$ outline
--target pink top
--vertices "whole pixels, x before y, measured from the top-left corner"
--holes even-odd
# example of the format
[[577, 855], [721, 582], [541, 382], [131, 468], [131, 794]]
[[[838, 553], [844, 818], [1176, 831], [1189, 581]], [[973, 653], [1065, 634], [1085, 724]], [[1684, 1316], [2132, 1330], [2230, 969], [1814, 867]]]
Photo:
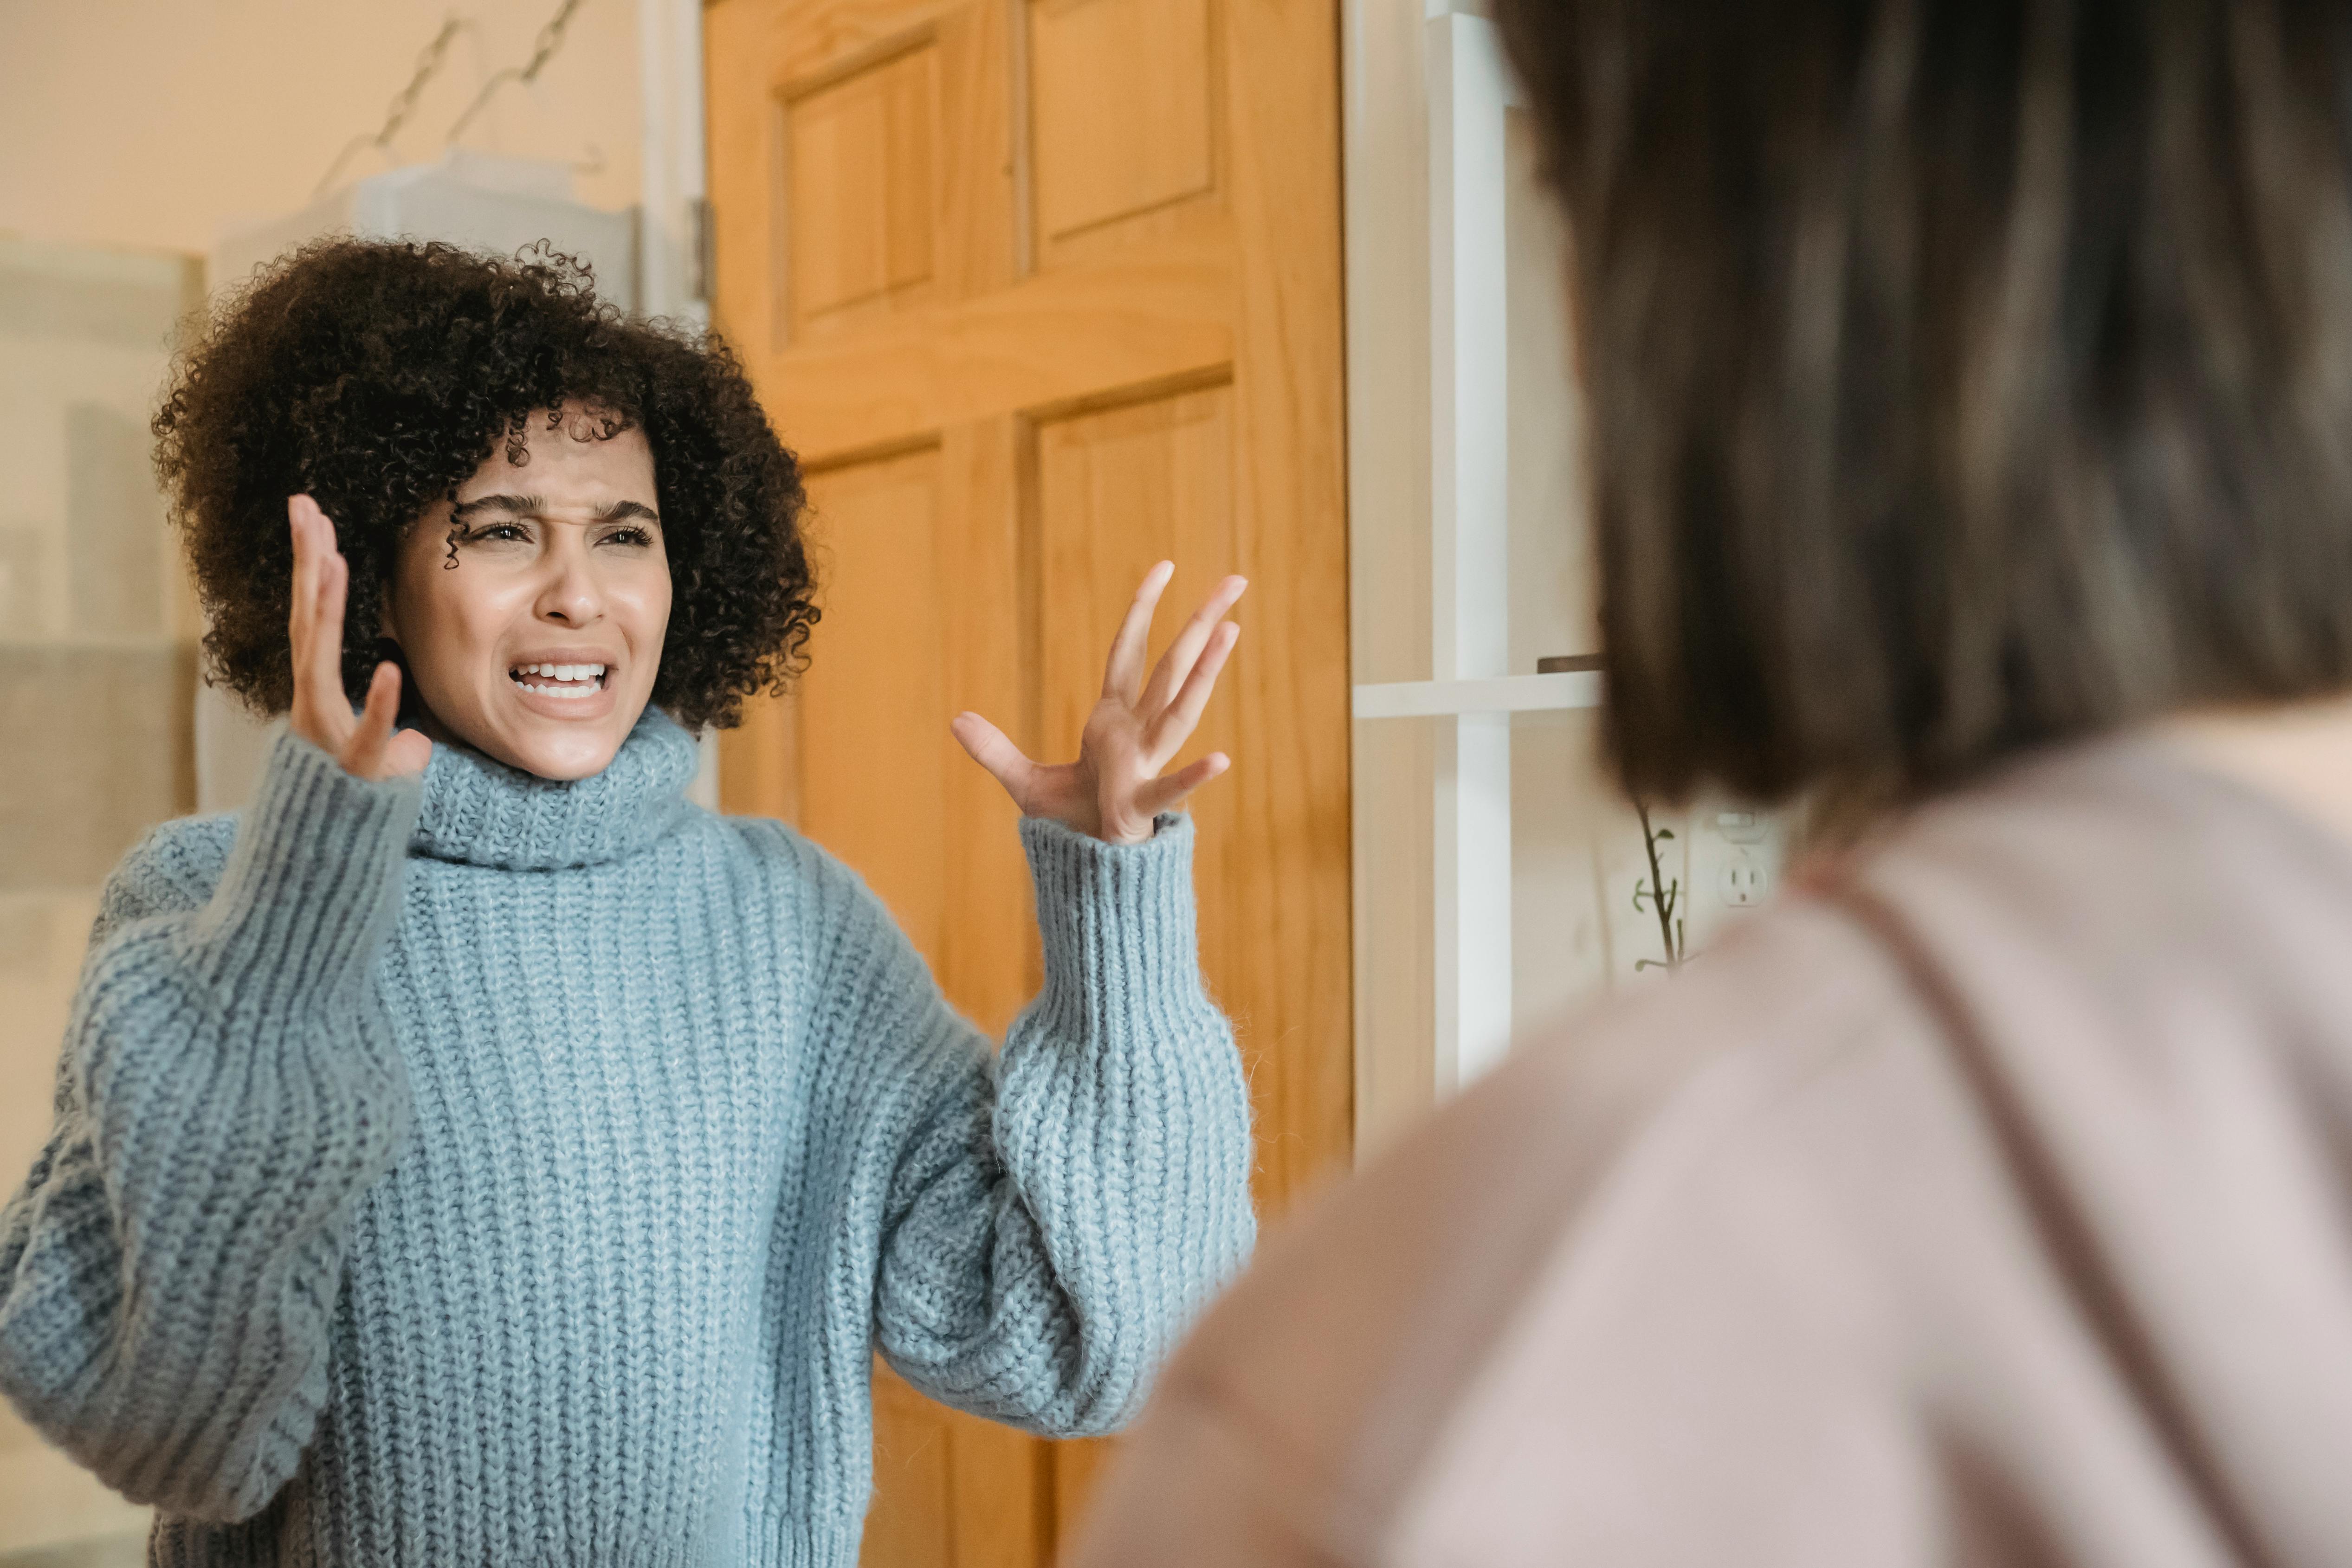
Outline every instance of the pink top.
[[2352, 849], [2281, 807], [2137, 738], [2062, 752], [1914, 814], [1814, 893], [1787, 901], [1663, 985], [1621, 998], [1544, 1048], [1529, 1049], [1274, 1240], [1168, 1371], [1070, 1561], [1074, 1568], [1307, 1565], [1826, 1568], [1986, 1563], [2149, 1568], [2352, 1564]]

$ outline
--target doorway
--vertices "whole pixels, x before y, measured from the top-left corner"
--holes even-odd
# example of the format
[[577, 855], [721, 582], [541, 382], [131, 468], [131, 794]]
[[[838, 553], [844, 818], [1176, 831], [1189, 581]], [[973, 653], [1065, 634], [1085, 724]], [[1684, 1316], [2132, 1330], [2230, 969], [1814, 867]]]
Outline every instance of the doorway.
[[[1194, 800], [1202, 967], [1243, 1046], [1255, 1104], [1258, 1205], [1265, 1216], [1348, 1162], [1352, 1115], [1348, 673], [1338, 5], [1331, 0], [719, 0], [705, 15], [718, 325], [743, 356], [772, 418], [807, 469], [824, 612], [794, 695], [758, 705], [721, 746], [726, 808], [785, 817], [861, 872], [899, 918], [959, 1008], [1000, 1032], [1038, 985], [1037, 938], [1012, 804], [951, 741], [947, 722], [967, 707], [990, 716], [1034, 757], [1073, 756], [1114, 625], [1149, 565], [1177, 560], [1159, 640], [1227, 571], [1249, 575], [1243, 639], [1190, 754], [1226, 749], [1236, 767]], [[1049, 1563], [1103, 1456], [1101, 1444], [1046, 1444], [934, 1406], [877, 1368], [877, 1491], [863, 1560], [874, 1568], [1029, 1568]]]

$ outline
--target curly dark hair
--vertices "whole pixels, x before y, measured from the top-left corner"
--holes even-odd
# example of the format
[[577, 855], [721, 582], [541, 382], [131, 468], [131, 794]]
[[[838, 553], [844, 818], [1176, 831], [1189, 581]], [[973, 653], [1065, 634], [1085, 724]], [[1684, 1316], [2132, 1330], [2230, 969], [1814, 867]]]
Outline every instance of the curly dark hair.
[[157, 462], [208, 619], [207, 675], [266, 715], [286, 710], [293, 695], [287, 626], [292, 562], [288, 497], [308, 491], [333, 520], [350, 570], [343, 684], [359, 699], [379, 658], [373, 638], [401, 541], [426, 511], [456, 493], [503, 441], [517, 462], [531, 415], [577, 402], [601, 415], [606, 434], [639, 426], [651, 446], [674, 594], [654, 700], [688, 726], [733, 725], [748, 695], [782, 686], [794, 671], [818, 613], [800, 521], [805, 497], [797, 464], [771, 429], [737, 359], [718, 339], [632, 319], [596, 297], [589, 267], [544, 246], [502, 260], [443, 244], [332, 239], [310, 244], [273, 264], [217, 308], [205, 330], [177, 359], [153, 425]]

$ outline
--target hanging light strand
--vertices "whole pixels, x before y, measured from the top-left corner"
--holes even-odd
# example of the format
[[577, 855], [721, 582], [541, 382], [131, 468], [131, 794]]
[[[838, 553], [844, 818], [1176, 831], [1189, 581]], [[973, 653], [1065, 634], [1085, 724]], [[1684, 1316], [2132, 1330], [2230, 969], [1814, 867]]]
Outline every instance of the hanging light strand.
[[438, 32], [417, 56], [415, 68], [408, 83], [390, 101], [383, 122], [375, 133], [357, 136], [340, 152], [312, 192], [313, 201], [329, 190], [352, 156], [364, 147], [387, 148], [415, 107], [424, 88], [440, 72], [451, 44], [466, 24], [453, 13], [445, 19]]
[[562, 0], [553, 16], [541, 29], [534, 41], [533, 53], [524, 66], [504, 69], [490, 77], [446, 135], [444, 144], [455, 144], [466, 128], [492, 98], [498, 89], [509, 80], [528, 84], [533, 81], [561, 47], [572, 19], [583, 0]]

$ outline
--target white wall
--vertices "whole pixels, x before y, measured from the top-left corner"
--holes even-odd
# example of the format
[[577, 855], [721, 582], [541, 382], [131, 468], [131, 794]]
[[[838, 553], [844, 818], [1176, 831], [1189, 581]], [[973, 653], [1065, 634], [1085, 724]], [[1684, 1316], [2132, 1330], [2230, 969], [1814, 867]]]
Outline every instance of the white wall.
[[[1344, 36], [1352, 664], [1358, 684], [1431, 679], [1431, 215], [1424, 49], [1429, 11], [1479, 12], [1477, 0], [1345, 0]], [[1521, 1037], [1559, 1032], [1576, 1009], [1617, 987], [1654, 982], [1661, 942], [1654, 917], [1633, 907], [1634, 885], [1649, 874], [1636, 818], [1602, 769], [1597, 710], [1517, 715], [1512, 723], [1511, 1018]], [[1539, 657], [1601, 652], [1580, 442], [1580, 393], [1570, 374], [1564, 228], [1553, 202], [1538, 186], [1529, 124], [1514, 110], [1507, 120], [1509, 593], [1508, 674], [1533, 674]], [[1428, 1111], [1440, 1092], [1433, 1042], [1432, 797], [1436, 720], [1378, 719], [1355, 724], [1354, 768], [1358, 1154], [1369, 1154]], [[1675, 834], [1664, 874], [1683, 883], [1689, 947], [1696, 952], [1727, 922], [1746, 917], [1719, 894], [1720, 867], [1728, 858], [1752, 855], [1778, 873], [1778, 831], [1759, 845], [1735, 844], [1717, 829], [1715, 802], [1653, 817]]]

